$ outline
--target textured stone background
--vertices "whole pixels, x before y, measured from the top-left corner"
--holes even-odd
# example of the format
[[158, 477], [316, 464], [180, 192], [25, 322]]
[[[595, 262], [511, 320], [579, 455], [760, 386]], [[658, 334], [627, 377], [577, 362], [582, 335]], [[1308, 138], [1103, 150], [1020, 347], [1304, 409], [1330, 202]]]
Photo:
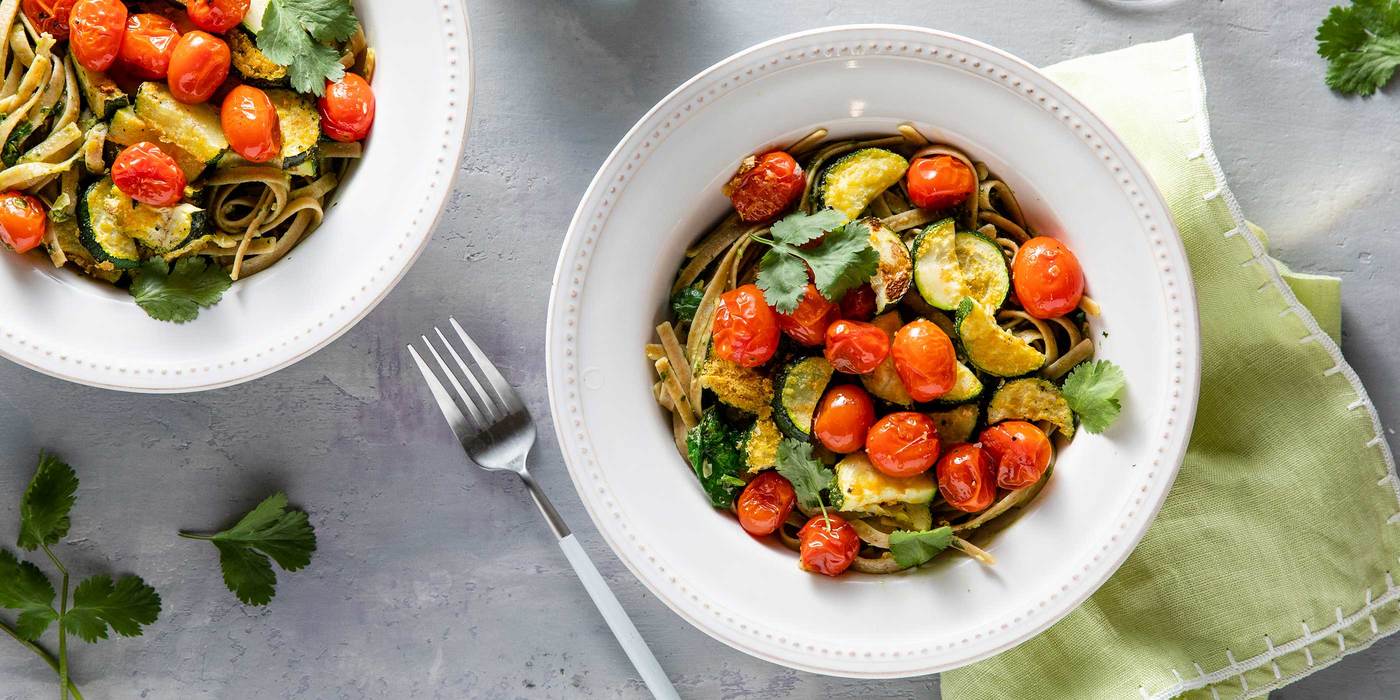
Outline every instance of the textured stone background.
[[[556, 251], [574, 207], [598, 164], [635, 120], [675, 85], [733, 52], [783, 33], [840, 22], [903, 22], [951, 30], [993, 43], [1039, 64], [1195, 31], [1203, 50], [1216, 143], [1246, 213], [1272, 233], [1277, 255], [1296, 267], [1345, 278], [1345, 348], [1389, 424], [1400, 417], [1400, 316], [1394, 312], [1400, 273], [1400, 198], [1396, 198], [1400, 87], [1367, 101], [1343, 99], [1326, 90], [1311, 35], [1333, 0], [1258, 2], [1194, 0], [1127, 6], [1092, 0], [899, 2], [610, 0], [468, 0], [475, 41], [476, 106], [470, 143], [442, 225], [427, 252], [397, 290], [360, 326], [300, 365], [242, 387], [179, 398], [127, 395], [73, 386], [0, 362], [0, 543], [15, 538], [16, 500], [40, 446], [58, 451], [79, 467], [83, 481], [72, 536], [60, 549], [75, 572], [138, 571], [162, 592], [165, 613], [144, 638], [75, 646], [74, 672], [91, 698], [379, 698], [642, 697], [645, 692], [513, 477], [482, 473], [466, 464], [402, 350], [402, 341], [450, 312], [474, 331], [540, 417], [548, 417], [540, 340]], [[743, 656], [691, 628], [645, 592], [601, 542], [580, 505], [551, 439], [538, 445], [534, 467], [685, 696], [930, 698], [936, 678], [861, 683], [794, 672]], [[173, 537], [177, 528], [214, 528], [278, 487], [313, 514], [321, 547], [310, 569], [281, 579], [277, 600], [265, 609], [243, 608], [223, 589], [213, 548]], [[1275, 695], [1280, 698], [1395, 697], [1400, 686], [1400, 639], [1392, 638]], [[49, 672], [13, 642], [0, 638], [0, 699], [51, 697]]]

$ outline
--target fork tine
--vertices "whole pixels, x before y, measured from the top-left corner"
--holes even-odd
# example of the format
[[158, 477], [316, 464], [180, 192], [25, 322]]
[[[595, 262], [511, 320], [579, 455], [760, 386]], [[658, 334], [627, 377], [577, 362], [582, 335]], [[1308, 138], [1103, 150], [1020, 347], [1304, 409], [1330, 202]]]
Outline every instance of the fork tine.
[[503, 404], [498, 403], [492, 395], [484, 389], [474, 373], [470, 369], [440, 329], [433, 327], [445, 347], [452, 357], [475, 391], [475, 396], [480, 398], [480, 410], [493, 422], [505, 417], [507, 411]]
[[454, 374], [425, 334], [424, 336], [420, 336], [430, 352], [433, 356], [444, 374], [471, 415], [478, 431], [490, 428], [491, 422], [483, 417], [481, 408], [470, 397], [459, 382]]
[[467, 432], [469, 424], [467, 419], [461, 412], [445, 388], [430, 369], [414, 347], [410, 343], [407, 347], [419, 370], [429, 387], [438, 405], [459, 443], [465, 445], [471, 437]]
[[454, 318], [449, 317], [449, 322], [479, 366], [488, 381], [505, 406], [511, 411], [526, 411], [525, 407], [514, 390], [494, 365], [466, 333]]

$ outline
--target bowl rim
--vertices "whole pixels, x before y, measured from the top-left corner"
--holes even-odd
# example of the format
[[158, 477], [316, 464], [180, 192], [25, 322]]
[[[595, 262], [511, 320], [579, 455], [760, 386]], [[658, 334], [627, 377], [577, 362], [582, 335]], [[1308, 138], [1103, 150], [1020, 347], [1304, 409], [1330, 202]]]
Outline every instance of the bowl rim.
[[[1137, 546], [1162, 507], [1184, 459], [1198, 404], [1201, 356], [1198, 309], [1185, 247], [1159, 187], [1122, 138], [1095, 112], [1031, 63], [984, 42], [951, 32], [910, 25], [886, 23], [861, 23], [829, 26], [785, 34], [738, 51], [710, 65], [669, 92], [639, 118], [607, 156], [583, 194], [562, 243], [552, 282], [545, 331], [546, 376], [553, 426], [570, 478], [592, 521], [613, 552], [642, 584], [671, 610], [705, 634], [751, 656], [799, 670], [849, 678], [897, 678], [924, 675], [962, 666], [1010, 649], [1044, 631], [1083, 603], [1111, 577]], [[1186, 283], [1176, 290], [1180, 297], [1181, 368], [1176, 371], [1184, 390], [1171, 406], [1176, 419], [1160, 449], [1162, 474], [1150, 502], [1143, 505], [1132, 527], [1125, 525], [1123, 543], [1089, 578], [1060, 597], [1053, 609], [1004, 642], [949, 663], [937, 662], [892, 671], [859, 669], [860, 662], [822, 666], [783, 657], [739, 634], [724, 634], [725, 629], [687, 610], [643, 572], [620, 537], [603, 526], [604, 518], [582, 478], [581, 458], [569, 448], [571, 441], [565, 430], [570, 421], [561, 396], [564, 358], [554, 351], [556, 329], [563, 313], [559, 305], [573, 259], [570, 254], [584, 235], [584, 221], [594, 208], [592, 201], [610, 181], [612, 169], [656, 116], [675, 107], [673, 103], [689, 89], [772, 47], [807, 39], [835, 39], [844, 33], [904, 32], [923, 35], [933, 40], [960, 44], [991, 54], [1009, 66], [1033, 75], [1059, 103], [1067, 105], [1108, 144], [1117, 146], [1114, 155], [1135, 175], [1133, 184], [1144, 190], [1140, 195], [1168, 215], [1159, 219], [1161, 244], [1171, 251]]]

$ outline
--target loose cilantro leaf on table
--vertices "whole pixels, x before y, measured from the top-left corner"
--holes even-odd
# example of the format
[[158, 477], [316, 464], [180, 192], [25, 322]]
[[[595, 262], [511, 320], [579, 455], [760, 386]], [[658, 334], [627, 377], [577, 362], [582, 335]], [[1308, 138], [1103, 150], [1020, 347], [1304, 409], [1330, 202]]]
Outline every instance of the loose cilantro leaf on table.
[[816, 288], [828, 300], [838, 300], [850, 289], [868, 280], [877, 271], [879, 256], [870, 243], [871, 228], [861, 220], [843, 224], [845, 217], [839, 212], [829, 209], [809, 215], [798, 213], [787, 216], [771, 227], [772, 240], [759, 237], [753, 239], [771, 247], [761, 259], [757, 281], [766, 301], [782, 313], [790, 313], [795, 310], [805, 291], [810, 267]]
[[38, 465], [29, 485], [21, 498], [20, 508], [21, 524], [17, 545], [23, 549], [33, 551], [41, 546], [55, 544], [68, 533], [70, 526], [70, 512], [75, 500], [78, 478], [71, 467], [52, 455], [41, 452]]
[[745, 436], [744, 429], [730, 425], [723, 420], [715, 407], [709, 407], [703, 414], [699, 423], [687, 432], [687, 455], [701, 485], [713, 505], [718, 508], [729, 508], [738, 493], [746, 484], [740, 477], [746, 470], [745, 455], [740, 445]]
[[912, 531], [896, 530], [889, 536], [890, 550], [897, 564], [904, 568], [914, 567], [925, 563], [952, 544], [953, 536], [951, 527], [943, 526], [933, 530], [923, 531]]
[[345, 41], [355, 33], [359, 24], [349, 0], [269, 0], [262, 19], [262, 27], [257, 36], [257, 48], [275, 62], [287, 67], [292, 87], [300, 92], [322, 95], [326, 81], [338, 81], [345, 74], [340, 62], [340, 52], [328, 43]]
[[1329, 86], [1343, 93], [1370, 95], [1387, 83], [1400, 65], [1400, 0], [1356, 0], [1349, 6], [1334, 6], [1317, 30], [1318, 53], [1329, 61], [1326, 81]]
[[136, 302], [148, 315], [157, 320], [184, 323], [196, 319], [200, 309], [210, 307], [217, 303], [232, 283], [228, 275], [217, 265], [202, 257], [188, 257], [177, 260], [172, 268], [159, 257], [143, 262], [129, 289]]
[[1125, 377], [1121, 369], [1110, 361], [1101, 360], [1084, 363], [1075, 368], [1065, 380], [1061, 392], [1071, 408], [1079, 417], [1084, 428], [1092, 433], [1101, 433], [1111, 425], [1120, 413], [1121, 405], [1118, 397], [1125, 388]]
[[278, 492], [267, 498], [230, 528], [213, 535], [198, 535], [180, 532], [182, 538], [211, 541], [219, 552], [225, 584], [241, 602], [252, 605], [266, 605], [275, 594], [276, 577], [268, 557], [286, 572], [298, 571], [308, 565], [316, 548], [316, 536], [306, 513], [288, 508], [288, 500], [284, 493]]
[[777, 453], [777, 471], [791, 483], [795, 491], [798, 503], [802, 510], [809, 512], [821, 508], [824, 503], [822, 491], [834, 487], [834, 473], [813, 457], [811, 444], [790, 438], [785, 438], [780, 442]]

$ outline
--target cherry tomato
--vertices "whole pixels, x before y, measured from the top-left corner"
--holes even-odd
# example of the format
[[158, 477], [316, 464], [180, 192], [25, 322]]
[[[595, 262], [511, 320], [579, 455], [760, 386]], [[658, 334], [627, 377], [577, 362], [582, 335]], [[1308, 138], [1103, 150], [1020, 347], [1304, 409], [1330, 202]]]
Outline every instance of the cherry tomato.
[[1048, 437], [1036, 425], [1022, 421], [1005, 421], [984, 430], [979, 437], [980, 443], [996, 467], [997, 485], [1002, 488], [1012, 490], [1032, 485], [1039, 480], [1048, 467], [1052, 457], [1052, 449]]
[[846, 292], [840, 301], [840, 317], [849, 320], [868, 321], [874, 317], [876, 308], [876, 298], [873, 289], [869, 283], [864, 283]]
[[789, 481], [774, 470], [763, 471], [747, 485], [737, 500], [737, 510], [740, 523], [744, 530], [757, 537], [766, 536], [776, 531], [787, 518], [793, 507], [796, 499], [795, 492]]
[[1074, 254], [1058, 240], [1045, 236], [1036, 236], [1022, 245], [1012, 264], [1012, 277], [1016, 296], [1028, 314], [1038, 318], [1048, 319], [1062, 316], [1076, 310], [1082, 297], [1085, 284], [1081, 266]]
[[800, 554], [800, 567], [804, 570], [831, 576], [841, 575], [854, 561], [861, 546], [860, 538], [848, 522], [838, 514], [815, 515], [799, 530]]
[[120, 63], [131, 75], [148, 80], [162, 79], [166, 77], [172, 53], [180, 36], [172, 21], [160, 15], [148, 13], [138, 13], [128, 17], [118, 56]]
[[124, 149], [113, 162], [111, 173], [114, 184], [125, 194], [138, 201], [157, 207], [172, 206], [181, 200], [186, 183], [186, 177], [172, 156], [161, 150], [156, 144], [149, 142], [139, 142]]
[[250, 0], [189, 0], [186, 5], [187, 13], [191, 21], [198, 27], [208, 32], [220, 34], [227, 32], [241, 22], [249, 8]]
[[868, 323], [857, 321], [839, 320], [829, 326], [826, 334], [824, 355], [837, 371], [850, 374], [864, 374], [874, 371], [888, 355], [890, 350], [890, 338], [884, 331]]
[[933, 466], [939, 457], [941, 443], [936, 426], [928, 416], [914, 412], [896, 412], [883, 417], [872, 426], [866, 438], [866, 452], [873, 465], [883, 473], [893, 477], [907, 477], [923, 473]]
[[357, 74], [346, 73], [339, 82], [327, 82], [325, 93], [318, 101], [322, 130], [324, 134], [335, 141], [348, 142], [363, 140], [368, 134], [375, 118], [375, 100], [370, 84]]
[[926, 209], [944, 209], [958, 205], [972, 195], [977, 186], [976, 176], [968, 166], [960, 160], [951, 156], [941, 155], [916, 159], [907, 170], [906, 185], [910, 200], [915, 206]]
[[29, 20], [40, 33], [47, 33], [55, 39], [61, 41], [67, 39], [69, 35], [69, 17], [76, 0], [22, 0], [22, 11]]
[[869, 430], [875, 419], [875, 412], [873, 402], [865, 390], [856, 385], [846, 384], [830, 388], [818, 406], [812, 432], [822, 445], [833, 452], [840, 454], [853, 453], [863, 448]]
[[991, 460], [980, 446], [972, 444], [959, 444], [951, 448], [938, 462], [936, 467], [938, 491], [951, 506], [960, 510], [973, 513], [982, 511], [989, 507], [995, 499], [997, 489], [996, 477]]
[[776, 217], [788, 208], [802, 193], [806, 185], [806, 176], [801, 167], [792, 156], [782, 151], [771, 151], [758, 157], [751, 167], [743, 167], [726, 186], [726, 191], [738, 215], [743, 221], [753, 223], [768, 221]]
[[921, 402], [930, 401], [944, 395], [953, 388], [956, 380], [956, 354], [951, 340], [943, 330], [927, 319], [916, 319], [903, 327], [895, 334], [891, 350], [898, 375], [905, 388], [913, 399]]
[[128, 13], [126, 6], [121, 0], [77, 0], [69, 14], [70, 52], [79, 64], [91, 71], [105, 71], [113, 65], [120, 51], [127, 25]]
[[0, 241], [6, 246], [18, 253], [26, 253], [32, 250], [42, 242], [46, 231], [47, 217], [45, 206], [34, 196], [12, 191], [0, 194]]
[[182, 36], [176, 44], [169, 61], [168, 76], [169, 89], [176, 100], [186, 103], [198, 103], [207, 101], [223, 83], [228, 76], [231, 59], [230, 49], [224, 41], [203, 31], [194, 31]]
[[239, 85], [231, 90], [223, 101], [221, 108], [221, 124], [231, 148], [242, 157], [250, 162], [261, 163], [272, 159], [280, 154], [282, 138], [278, 116], [274, 107], [265, 92], [258, 88], [246, 85]]
[[779, 340], [778, 315], [767, 305], [759, 288], [750, 283], [730, 291], [720, 296], [714, 317], [712, 335], [714, 352], [720, 357], [746, 367], [756, 367], [768, 361], [776, 352]]
[[809, 283], [804, 294], [797, 307], [791, 314], [778, 313], [777, 319], [780, 329], [802, 345], [817, 346], [823, 344], [827, 328], [838, 318], [839, 308], [823, 297], [814, 285]]

